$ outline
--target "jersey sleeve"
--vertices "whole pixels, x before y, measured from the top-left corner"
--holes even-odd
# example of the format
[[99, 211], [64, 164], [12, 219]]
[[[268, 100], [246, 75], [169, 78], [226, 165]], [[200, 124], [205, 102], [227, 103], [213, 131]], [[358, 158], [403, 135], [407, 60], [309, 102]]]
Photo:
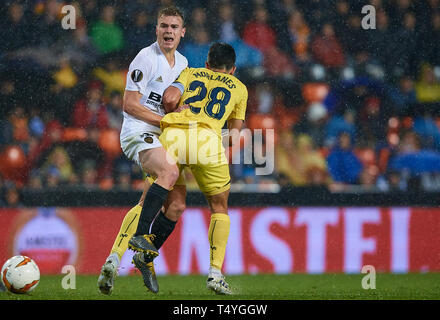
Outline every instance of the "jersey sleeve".
[[172, 84], [172, 86], [176, 87], [181, 91], [182, 95], [184, 91], [187, 86], [191, 73], [191, 68], [186, 67], [180, 74], [177, 78]]
[[231, 113], [228, 119], [228, 120], [233, 119], [245, 120], [245, 116], [247, 105], [248, 96], [248, 92], [245, 86], [243, 86], [242, 92], [241, 96], [242, 96], [238, 103], [236, 104], [234, 109]]
[[134, 59], [131, 63], [127, 74], [126, 85], [125, 90], [130, 91], [137, 91], [141, 93], [141, 94], [145, 94], [146, 88], [150, 80], [153, 70], [153, 62], [151, 58], [141, 52], [134, 58]]

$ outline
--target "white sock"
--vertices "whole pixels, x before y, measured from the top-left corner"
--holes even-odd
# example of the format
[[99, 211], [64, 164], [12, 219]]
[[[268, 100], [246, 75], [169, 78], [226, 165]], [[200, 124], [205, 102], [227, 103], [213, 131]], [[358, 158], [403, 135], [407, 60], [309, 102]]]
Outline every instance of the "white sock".
[[214, 267], [210, 266], [209, 271], [209, 275], [210, 277], [214, 276], [218, 276], [218, 277], [222, 276], [221, 270], [218, 269]]
[[112, 255], [111, 253], [107, 259], [107, 261], [112, 261], [113, 264], [117, 267], [119, 267], [120, 262], [119, 257], [117, 253], [113, 252]]

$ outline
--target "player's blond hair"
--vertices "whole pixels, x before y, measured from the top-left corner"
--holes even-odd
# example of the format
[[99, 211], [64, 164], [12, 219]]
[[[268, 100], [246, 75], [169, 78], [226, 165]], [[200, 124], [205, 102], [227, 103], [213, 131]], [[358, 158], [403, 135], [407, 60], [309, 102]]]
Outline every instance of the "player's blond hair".
[[174, 6], [170, 6], [168, 7], [162, 8], [162, 9], [158, 11], [157, 19], [158, 19], [163, 16], [174, 16], [179, 17], [182, 19], [183, 25], [184, 27], [185, 23], [185, 20], [183, 12], [178, 8]]

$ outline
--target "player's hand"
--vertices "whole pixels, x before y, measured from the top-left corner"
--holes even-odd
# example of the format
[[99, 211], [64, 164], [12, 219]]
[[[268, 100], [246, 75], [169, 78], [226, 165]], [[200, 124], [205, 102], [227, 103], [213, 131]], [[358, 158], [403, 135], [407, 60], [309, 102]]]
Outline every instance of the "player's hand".
[[189, 104], [184, 104], [186, 105], [182, 105], [177, 108], [174, 112], [180, 112], [184, 110], [189, 108], [190, 107]]

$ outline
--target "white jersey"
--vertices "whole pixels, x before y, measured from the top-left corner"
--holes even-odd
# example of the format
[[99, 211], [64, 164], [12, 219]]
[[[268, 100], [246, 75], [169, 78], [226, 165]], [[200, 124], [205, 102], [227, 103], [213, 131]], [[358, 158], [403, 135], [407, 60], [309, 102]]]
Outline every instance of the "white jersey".
[[[125, 90], [130, 91], [137, 91], [141, 93], [142, 97], [140, 101], [141, 104], [155, 113], [161, 115], [165, 114], [162, 102], [163, 93], [167, 87], [171, 85], [183, 70], [187, 67], [188, 63], [187, 59], [177, 51], [175, 51], [175, 66], [171, 68], [165, 56], [162, 52], [157, 42], [141, 50], [130, 64], [127, 76], [126, 86]], [[137, 134], [142, 133], [149, 132], [157, 134], [161, 133], [160, 128], [140, 120], [139, 120], [123, 111], [124, 118], [121, 130], [121, 139]]]

